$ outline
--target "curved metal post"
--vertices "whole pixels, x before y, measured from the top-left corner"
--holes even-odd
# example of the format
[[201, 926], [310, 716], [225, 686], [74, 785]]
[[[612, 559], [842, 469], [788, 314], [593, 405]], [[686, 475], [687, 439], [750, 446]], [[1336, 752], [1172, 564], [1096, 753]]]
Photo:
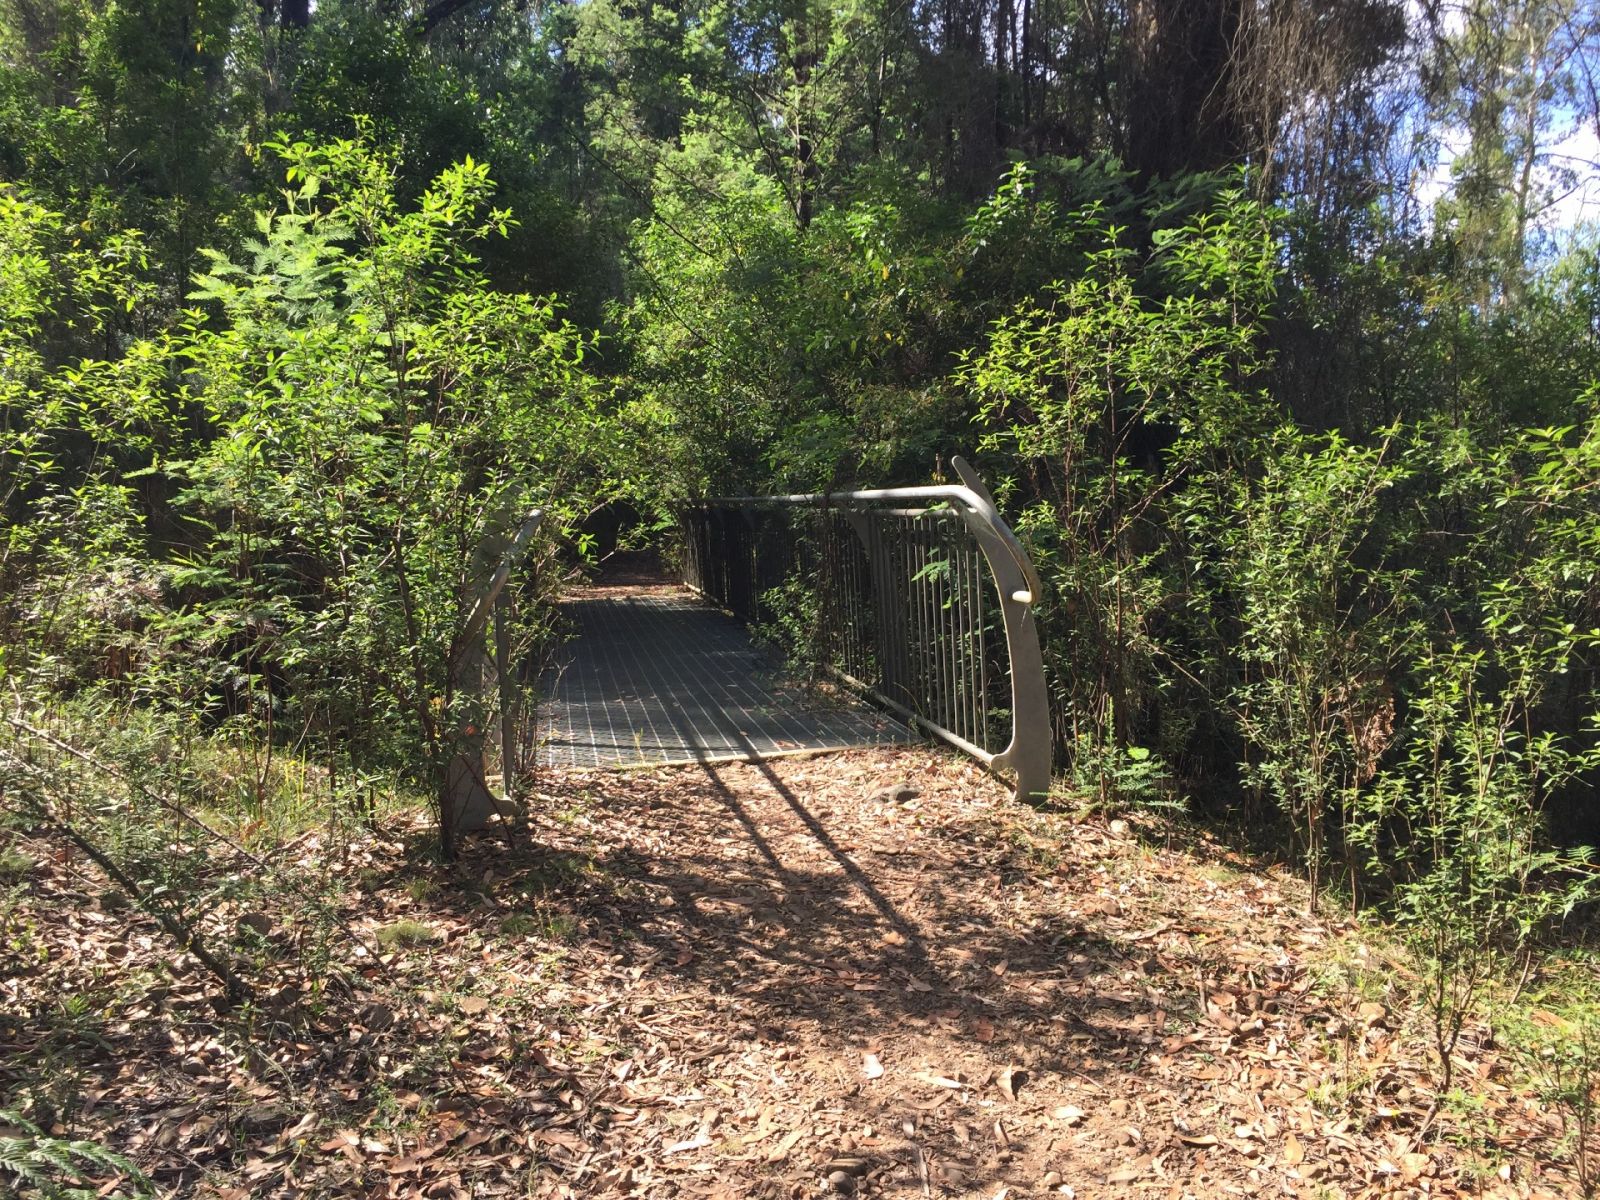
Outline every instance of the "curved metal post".
[[954, 457], [951, 464], [968, 489], [981, 500], [989, 512], [981, 515], [972, 507], [959, 509], [975, 538], [997, 583], [1010, 663], [1013, 729], [1011, 743], [992, 760], [991, 766], [1008, 768], [1015, 773], [1017, 800], [1038, 800], [1049, 792], [1053, 763], [1053, 745], [1048, 692], [1039, 637], [1033, 608], [1043, 588], [1030, 558], [1000, 517], [990, 493], [971, 467], [960, 457]]
[[[889, 569], [878, 561], [867, 521], [857, 514], [862, 505], [877, 503], [949, 503], [965, 522], [986, 562], [999, 592], [1010, 669], [1012, 710], [1012, 737], [1006, 748], [995, 754], [919, 715], [892, 698], [876, 693], [878, 699], [925, 729], [990, 766], [1009, 770], [1015, 775], [1015, 796], [1029, 802], [1048, 795], [1053, 767], [1053, 745], [1048, 692], [1039, 637], [1033, 609], [1042, 591], [1041, 581], [1023, 546], [1001, 517], [987, 488], [966, 461], [956, 456], [951, 462], [962, 483], [821, 494], [720, 498], [713, 503], [736, 504], [824, 505], [845, 509], [851, 525], [867, 551], [870, 571], [881, 581]], [[871, 689], [859, 679], [851, 683]]]

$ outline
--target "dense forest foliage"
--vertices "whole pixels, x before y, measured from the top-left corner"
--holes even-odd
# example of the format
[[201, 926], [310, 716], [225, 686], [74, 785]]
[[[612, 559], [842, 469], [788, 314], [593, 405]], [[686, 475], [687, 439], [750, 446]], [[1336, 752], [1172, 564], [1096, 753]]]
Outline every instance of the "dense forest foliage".
[[[775, 0], [319, 0], [0, 0], [0, 680], [10, 718], [174, 794], [195, 795], [218, 745], [249, 762], [238, 803], [260, 802], [277, 753], [316, 765], [332, 803], [359, 813], [386, 789], [433, 791], [452, 750], [448, 668], [477, 551], [533, 502], [575, 538], [606, 505], [638, 515], [635, 540], [670, 539], [676, 507], [706, 495], [927, 482], [963, 453], [989, 481], [1038, 563], [1065, 802], [1120, 805], [1179, 797], [1201, 816], [1271, 824], [1318, 890], [1392, 914], [1434, 972], [1443, 1067], [1486, 953], [1523, 955], [1592, 896], [1600, 757], [1600, 242], [1584, 217], [1600, 154], [1600, 9], [1585, 0]], [[39, 786], [35, 814], [71, 812], [70, 799]]]

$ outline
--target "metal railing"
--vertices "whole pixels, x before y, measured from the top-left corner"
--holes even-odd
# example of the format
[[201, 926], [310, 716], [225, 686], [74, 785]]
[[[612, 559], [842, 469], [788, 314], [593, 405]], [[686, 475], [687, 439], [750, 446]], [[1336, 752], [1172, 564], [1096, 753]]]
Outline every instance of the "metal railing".
[[1041, 798], [1050, 788], [1053, 740], [1043, 662], [1032, 608], [1041, 591], [1037, 572], [977, 475], [959, 458], [952, 461], [962, 484], [891, 488], [825, 494], [718, 498], [684, 513], [684, 583], [745, 621], [772, 629], [821, 667], [921, 728], [989, 765], [1013, 773], [1018, 799]]

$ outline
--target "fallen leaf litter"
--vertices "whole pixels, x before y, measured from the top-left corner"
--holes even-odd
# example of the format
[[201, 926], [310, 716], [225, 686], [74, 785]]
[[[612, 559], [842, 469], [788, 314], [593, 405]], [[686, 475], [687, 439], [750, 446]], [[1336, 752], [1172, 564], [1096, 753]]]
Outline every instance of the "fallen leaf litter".
[[[166, 947], [139, 915], [97, 902], [105, 882], [58, 847], [19, 901], [44, 949], [0, 976], [0, 1089], [14, 1095], [60, 1028], [60, 997], [93, 997], [99, 1038], [71, 1058], [72, 1132], [131, 1155], [175, 1193], [200, 1196], [557, 1197], [1044, 1196], [1566, 1196], [1577, 1184], [1556, 1150], [1560, 1123], [1507, 1082], [1491, 1045], [1478, 1047], [1473, 1082], [1501, 1140], [1437, 1119], [1423, 1137], [1427, 1090], [1422, 1044], [1393, 1006], [1323, 994], [1314, 965], [1337, 926], [1307, 917], [1295, 881], [1257, 871], [1215, 843], [1139, 840], [1141, 821], [1081, 822], [1021, 810], [971, 764], [929, 749], [904, 747], [773, 762], [540, 778], [530, 850], [485, 837], [437, 888], [357, 887], [407, 872], [402, 831], [388, 830], [346, 850], [340, 916], [368, 934], [405, 919], [430, 934], [373, 961], [341, 942], [314, 978], [296, 977], [293, 914], [236, 914], [233, 918], [286, 951], [251, 1027], [215, 1012], [192, 962], [161, 979]], [[327, 864], [314, 834], [298, 848], [310, 870]]]

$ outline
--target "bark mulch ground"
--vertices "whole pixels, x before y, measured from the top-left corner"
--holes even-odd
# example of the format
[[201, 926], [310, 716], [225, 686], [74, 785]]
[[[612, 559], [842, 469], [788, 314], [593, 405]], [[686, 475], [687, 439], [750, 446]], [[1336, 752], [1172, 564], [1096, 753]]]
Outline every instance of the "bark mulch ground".
[[[402, 830], [334, 849], [309, 836], [298, 848], [309, 870], [331, 870], [343, 918], [383, 948], [375, 959], [342, 937], [313, 947], [295, 910], [250, 915], [270, 948], [253, 966], [264, 993], [250, 1011], [218, 1016], [192, 967], [159, 968], [166, 951], [153, 927], [96, 899], [104, 886], [83, 863], [57, 851], [12, 900], [7, 928], [31, 947], [0, 984], [0, 1093], [41, 1095], [39, 1071], [57, 1072], [61, 1126], [127, 1153], [181, 1195], [248, 1196], [1036, 1197], [1576, 1195], [1558, 1118], [1542, 1110], [1484, 1038], [1466, 1044], [1464, 1097], [1439, 1107], [1428, 1089], [1424, 1036], [1402, 999], [1409, 981], [1351, 926], [1306, 915], [1303, 889], [1199, 836], [1153, 821], [1072, 820], [1021, 809], [972, 764], [926, 748], [884, 748], [781, 761], [543, 777], [527, 844], [484, 838], [446, 880], [413, 860]], [[92, 1010], [67, 1020], [64, 1000], [80, 995]]]

